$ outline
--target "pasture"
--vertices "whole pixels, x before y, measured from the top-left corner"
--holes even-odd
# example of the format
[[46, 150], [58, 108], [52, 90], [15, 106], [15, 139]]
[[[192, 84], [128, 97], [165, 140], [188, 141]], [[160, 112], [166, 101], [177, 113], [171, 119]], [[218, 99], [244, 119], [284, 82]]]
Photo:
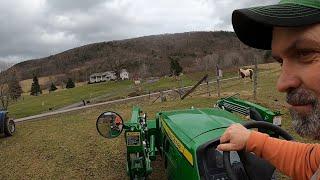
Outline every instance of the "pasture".
[[132, 86], [132, 82], [128, 81], [123, 81], [119, 82], [110, 82], [88, 85], [84, 85], [76, 88], [61, 90], [62, 91], [53, 92], [49, 94], [44, 94], [37, 96], [24, 95], [16, 102], [11, 103], [8, 108], [11, 116], [17, 118], [38, 114], [44, 112], [49, 111], [49, 107], [54, 110], [74, 103], [81, 102], [83, 98], [85, 100], [97, 97], [110, 95], [111, 96], [120, 96], [124, 93], [127, 93], [128, 88]]
[[[130, 80], [114, 82], [114, 81], [94, 84], [78, 83], [76, 87], [72, 89], [60, 89], [54, 92], [49, 93], [47, 92], [37, 96], [31, 96], [27, 93], [24, 93], [18, 101], [10, 103], [8, 109], [12, 118], [19, 118], [38, 114], [54, 110], [77, 103], [81, 102], [82, 100], [89, 101], [92, 103], [123, 98], [128, 97], [131, 93], [136, 92], [135, 94], [147, 94], [148, 92], [152, 92], [176, 88], [183, 86], [189, 86], [195, 84], [200, 79], [201, 79], [204, 73], [194, 73], [183, 75], [179, 77], [181, 80], [171, 77], [161, 77], [158, 81], [151, 83], [144, 82], [140, 85], [136, 85]], [[227, 72], [224, 77], [236, 76], [237, 72]], [[44, 78], [39, 78], [40, 83], [46, 83], [51, 77], [46, 77]], [[22, 82], [24, 90], [28, 84], [31, 84], [31, 80], [27, 80]], [[210, 73], [211, 77], [213, 77], [213, 73]]]
[[[184, 101], [177, 100], [173, 101], [151, 103], [150, 100], [137, 100], [115, 105], [108, 105], [54, 116], [37, 121], [21, 123], [17, 125], [17, 132], [14, 137], [6, 138], [0, 138], [0, 162], [2, 162], [2, 167], [0, 170], [0, 179], [113, 179], [126, 179], [126, 173], [125, 144], [123, 134], [118, 138], [110, 140], [105, 139], [99, 136], [95, 128], [95, 121], [99, 114], [107, 110], [112, 110], [118, 112], [125, 119], [130, 119], [132, 106], [137, 105], [141, 107], [144, 112], [148, 113], [148, 117], [152, 118], [157, 111], [173, 109], [196, 107], [212, 107], [217, 99], [216, 94], [214, 94], [210, 97], [200, 92], [194, 92], [191, 97], [187, 97]], [[259, 66], [261, 71], [259, 75], [258, 94], [258, 98], [256, 102], [274, 110], [280, 110], [283, 114], [283, 128], [293, 134], [297, 140], [305, 142], [314, 142], [309, 139], [301, 138], [295, 134], [290, 126], [290, 119], [284, 103], [284, 95], [277, 92], [275, 87], [276, 79], [280, 71], [279, 65], [273, 64]], [[240, 92], [242, 98], [252, 101], [252, 82], [247, 79], [243, 80], [235, 79], [237, 80], [227, 81], [222, 83], [222, 97]], [[153, 163], [154, 171], [150, 179], [165, 179], [162, 160], [161, 159]], [[215, 87], [211, 90], [215, 92]]]

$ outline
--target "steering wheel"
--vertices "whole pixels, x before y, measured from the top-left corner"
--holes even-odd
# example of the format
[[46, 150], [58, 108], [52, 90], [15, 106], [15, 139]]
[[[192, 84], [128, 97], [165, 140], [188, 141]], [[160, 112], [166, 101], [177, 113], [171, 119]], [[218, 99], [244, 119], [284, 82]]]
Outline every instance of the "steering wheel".
[[[256, 156], [252, 153], [242, 150], [237, 152], [240, 158], [240, 160], [243, 166], [247, 177], [247, 179], [254, 180], [269, 180], [272, 178], [275, 168], [274, 166], [273, 166], [267, 161]], [[287, 132], [279, 127], [270, 123], [259, 121], [251, 121], [242, 125], [248, 129], [256, 128], [261, 129], [263, 129], [269, 131], [271, 131], [280, 136], [286, 140], [292, 141], [293, 137]], [[237, 180], [239, 179], [236, 174], [232, 168], [230, 160], [230, 152], [226, 151], [223, 152], [223, 157], [224, 165], [226, 169], [228, 175], [231, 180]]]

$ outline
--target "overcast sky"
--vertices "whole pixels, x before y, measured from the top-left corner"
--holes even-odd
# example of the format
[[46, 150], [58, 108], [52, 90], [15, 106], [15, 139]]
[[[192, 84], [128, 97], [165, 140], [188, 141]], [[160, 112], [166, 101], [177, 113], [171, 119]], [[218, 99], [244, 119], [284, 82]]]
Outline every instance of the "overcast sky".
[[231, 18], [231, 14], [233, 9], [259, 5], [274, 4], [278, 0], [156, 0], [52, 0], [0, 0], [0, 61], [17, 62], [34, 58], [46, 57], [72, 48], [91, 43], [112, 40], [117, 40], [148, 35], [168, 33], [172, 33], [192, 31], [204, 31], [225, 30], [232, 31]]

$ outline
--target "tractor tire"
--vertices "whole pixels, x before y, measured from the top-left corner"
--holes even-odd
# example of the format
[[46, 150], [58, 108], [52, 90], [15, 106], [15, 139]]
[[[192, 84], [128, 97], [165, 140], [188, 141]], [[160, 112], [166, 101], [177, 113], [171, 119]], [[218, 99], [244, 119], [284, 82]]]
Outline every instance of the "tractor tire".
[[169, 143], [167, 139], [168, 138], [165, 138], [163, 146], [163, 150], [164, 164], [165, 169], [167, 169], [168, 163], [167, 157], [165, 153], [166, 152], [168, 152], [169, 148]]
[[257, 121], [264, 121], [261, 115], [256, 109], [252, 108], [250, 110], [250, 119]]
[[[250, 119], [254, 120], [255, 121], [264, 121], [264, 120], [261, 115], [256, 109], [252, 108], [250, 110]], [[258, 131], [262, 133], [267, 133], [269, 132], [263, 129], [259, 129], [258, 127]]]
[[16, 130], [14, 121], [8, 118], [6, 120], [5, 118], [4, 127], [4, 133], [6, 137], [12, 136], [15, 132], [15, 130]]

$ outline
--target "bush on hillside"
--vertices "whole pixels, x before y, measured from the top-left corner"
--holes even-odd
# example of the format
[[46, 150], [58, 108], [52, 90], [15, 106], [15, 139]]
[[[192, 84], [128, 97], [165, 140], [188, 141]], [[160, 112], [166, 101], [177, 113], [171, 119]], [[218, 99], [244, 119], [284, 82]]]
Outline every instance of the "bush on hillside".
[[66, 86], [67, 89], [72, 88], [76, 87], [75, 86], [75, 84], [71, 78], [68, 78], [68, 80]]
[[50, 87], [49, 92], [51, 92], [57, 90], [57, 88], [53, 82], [52, 83]]
[[33, 80], [32, 86], [31, 87], [31, 91], [30, 95], [37, 96], [40, 94], [42, 94], [42, 91], [40, 87], [38, 79], [36, 75], [34, 75]]

